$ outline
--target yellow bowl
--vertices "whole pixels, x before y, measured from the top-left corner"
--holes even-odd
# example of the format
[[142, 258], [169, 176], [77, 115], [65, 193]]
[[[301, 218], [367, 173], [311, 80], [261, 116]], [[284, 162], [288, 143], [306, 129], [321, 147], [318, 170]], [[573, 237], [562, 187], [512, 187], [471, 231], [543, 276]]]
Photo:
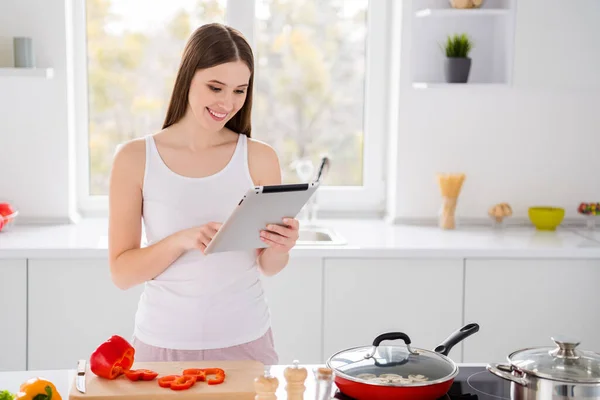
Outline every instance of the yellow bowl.
[[547, 206], [540, 206], [536, 207], [530, 207], [528, 211], [529, 218], [533, 225], [539, 230], [549, 230], [553, 231], [558, 227], [564, 218], [565, 212], [564, 208], [555, 207]]

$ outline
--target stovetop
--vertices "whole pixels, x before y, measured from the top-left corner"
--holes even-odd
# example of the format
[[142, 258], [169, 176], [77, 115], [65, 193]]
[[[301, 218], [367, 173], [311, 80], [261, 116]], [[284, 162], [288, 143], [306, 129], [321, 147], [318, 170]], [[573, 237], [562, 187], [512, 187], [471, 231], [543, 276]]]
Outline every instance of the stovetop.
[[[500, 400], [505, 399], [510, 400], [510, 382], [500, 378], [487, 371], [484, 366], [460, 366], [459, 372], [446, 396], [441, 397], [439, 400]], [[354, 400], [338, 391], [333, 398], [343, 400]]]

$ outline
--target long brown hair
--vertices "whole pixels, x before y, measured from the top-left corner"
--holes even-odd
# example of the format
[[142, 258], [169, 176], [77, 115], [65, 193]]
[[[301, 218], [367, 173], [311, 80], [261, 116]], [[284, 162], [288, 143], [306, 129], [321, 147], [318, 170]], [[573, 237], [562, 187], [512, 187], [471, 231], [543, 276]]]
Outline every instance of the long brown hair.
[[235, 132], [251, 136], [251, 115], [254, 71], [254, 60], [252, 50], [248, 43], [240, 32], [222, 24], [212, 23], [201, 26], [194, 31], [186, 44], [177, 75], [163, 127], [163, 129], [179, 121], [185, 114], [188, 103], [188, 96], [191, 82], [196, 70], [208, 68], [221, 64], [241, 60], [247, 65], [251, 73], [244, 104], [240, 110], [227, 122], [225, 126]]

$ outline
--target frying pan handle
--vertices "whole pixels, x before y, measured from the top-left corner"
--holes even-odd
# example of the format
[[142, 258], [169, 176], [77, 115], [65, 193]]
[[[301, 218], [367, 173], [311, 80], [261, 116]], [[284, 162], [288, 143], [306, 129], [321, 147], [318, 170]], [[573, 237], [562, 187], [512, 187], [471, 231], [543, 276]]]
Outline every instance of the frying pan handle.
[[407, 345], [411, 345], [411, 340], [407, 334], [400, 332], [391, 332], [387, 333], [381, 334], [375, 338], [372, 345], [376, 347], [378, 347], [381, 343], [382, 342], [388, 340], [396, 340], [400, 339], [404, 341]]
[[449, 336], [440, 344], [434, 349], [434, 351], [443, 355], [447, 356], [452, 348], [463, 340], [475, 333], [479, 331], [479, 325], [475, 323], [471, 323], [464, 326], [460, 329], [454, 332]]

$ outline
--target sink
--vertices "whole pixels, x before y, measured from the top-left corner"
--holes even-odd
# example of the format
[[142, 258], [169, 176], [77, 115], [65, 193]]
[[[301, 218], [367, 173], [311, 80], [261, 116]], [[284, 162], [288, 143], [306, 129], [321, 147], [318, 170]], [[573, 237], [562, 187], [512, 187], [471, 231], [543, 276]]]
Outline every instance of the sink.
[[299, 238], [296, 243], [297, 246], [331, 245], [341, 245], [346, 244], [346, 241], [338, 234], [333, 230], [328, 228], [316, 226], [312, 226], [302, 227], [301, 225], [299, 233]]

